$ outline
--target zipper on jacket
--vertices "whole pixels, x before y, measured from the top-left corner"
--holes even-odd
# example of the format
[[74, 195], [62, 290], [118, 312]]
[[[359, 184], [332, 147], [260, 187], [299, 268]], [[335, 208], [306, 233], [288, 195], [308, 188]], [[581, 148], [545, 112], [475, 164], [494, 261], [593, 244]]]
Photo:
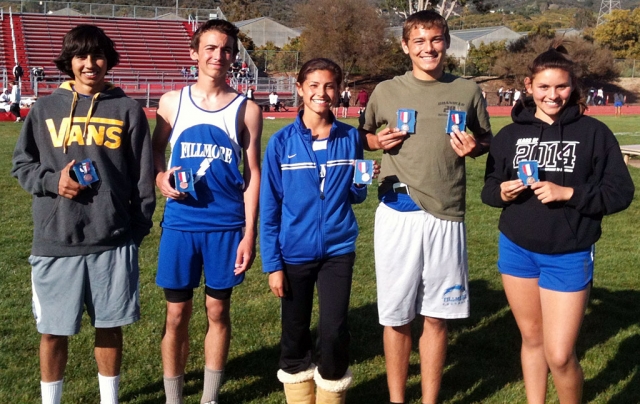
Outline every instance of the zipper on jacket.
[[[316, 165], [316, 169], [314, 177], [314, 181], [316, 185], [316, 189], [319, 191], [320, 207], [318, 211], [317, 223], [318, 235], [318, 243], [317, 250], [320, 254], [315, 257], [318, 260], [325, 256], [325, 252], [323, 224], [325, 205], [325, 196], [324, 191], [320, 189], [320, 182], [319, 171], [320, 169], [316, 154], [312, 146], [313, 140], [309, 129], [309, 137], [303, 136], [303, 142], [309, 154]], [[329, 146], [331, 142], [327, 141], [327, 162], [329, 159]], [[325, 172], [325, 187], [326, 183], [327, 172]]]

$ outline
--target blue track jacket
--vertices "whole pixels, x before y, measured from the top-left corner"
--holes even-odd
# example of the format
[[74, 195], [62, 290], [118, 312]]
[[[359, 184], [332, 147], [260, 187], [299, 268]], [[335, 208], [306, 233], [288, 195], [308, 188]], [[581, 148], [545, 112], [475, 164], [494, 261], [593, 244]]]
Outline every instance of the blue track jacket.
[[358, 228], [351, 204], [360, 203], [366, 199], [367, 187], [358, 188], [353, 184], [355, 160], [363, 158], [363, 145], [356, 129], [335, 119], [331, 129], [327, 147], [328, 155], [324, 191], [320, 191], [319, 169], [315, 153], [312, 149], [311, 131], [305, 127], [299, 115], [295, 122], [285, 127], [273, 135], [267, 146], [263, 162], [260, 197], [260, 243], [263, 271], [268, 273], [283, 269], [283, 264], [302, 264], [355, 251], [355, 243], [358, 233]]

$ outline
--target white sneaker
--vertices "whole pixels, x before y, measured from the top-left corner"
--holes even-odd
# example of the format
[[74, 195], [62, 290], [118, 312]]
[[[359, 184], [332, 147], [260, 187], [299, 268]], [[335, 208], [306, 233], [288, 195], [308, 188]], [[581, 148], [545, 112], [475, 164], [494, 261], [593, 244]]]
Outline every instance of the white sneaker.
[[21, 117], [17, 117], [15, 122], [21, 122], [22, 121]]

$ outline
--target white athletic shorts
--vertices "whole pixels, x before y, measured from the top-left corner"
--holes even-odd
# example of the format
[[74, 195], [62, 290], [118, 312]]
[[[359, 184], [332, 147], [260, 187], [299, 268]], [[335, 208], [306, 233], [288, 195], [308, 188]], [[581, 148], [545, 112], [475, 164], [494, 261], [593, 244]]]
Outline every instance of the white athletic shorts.
[[424, 211], [400, 212], [380, 203], [376, 212], [375, 221], [374, 242], [379, 320], [382, 326], [400, 326], [410, 323], [417, 314], [429, 317], [445, 319], [465, 318], [469, 316], [468, 267], [466, 244], [466, 230], [464, 222], [456, 222], [439, 219]]
[[29, 261], [32, 266], [32, 286], [33, 294], [32, 307], [38, 333], [65, 336], [77, 334], [80, 329], [82, 316], [85, 306], [94, 328], [113, 328], [133, 323], [140, 318], [139, 286], [138, 247], [131, 241], [126, 244], [103, 252], [85, 255], [65, 257], [54, 257], [30, 256]]

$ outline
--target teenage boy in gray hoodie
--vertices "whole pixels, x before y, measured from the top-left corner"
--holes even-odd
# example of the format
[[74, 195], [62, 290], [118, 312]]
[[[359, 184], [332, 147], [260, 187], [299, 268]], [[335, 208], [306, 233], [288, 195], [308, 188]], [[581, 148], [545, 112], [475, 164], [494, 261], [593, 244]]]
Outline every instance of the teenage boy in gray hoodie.
[[32, 266], [33, 310], [38, 330], [41, 334], [40, 353], [42, 403], [59, 403], [68, 353], [68, 336], [79, 333], [82, 314], [85, 306], [95, 330], [95, 352], [102, 403], [117, 403], [120, 368], [122, 356], [122, 326], [137, 321], [140, 317], [138, 279], [138, 247], [150, 230], [155, 202], [152, 155], [148, 122], [140, 106], [121, 90], [105, 81], [106, 73], [120, 61], [112, 42], [99, 27], [80, 24], [65, 35], [61, 52], [55, 62], [57, 67], [74, 79], [64, 83], [50, 96], [40, 99], [28, 113], [14, 152], [12, 174], [24, 189], [33, 195], [33, 244], [29, 261]]

